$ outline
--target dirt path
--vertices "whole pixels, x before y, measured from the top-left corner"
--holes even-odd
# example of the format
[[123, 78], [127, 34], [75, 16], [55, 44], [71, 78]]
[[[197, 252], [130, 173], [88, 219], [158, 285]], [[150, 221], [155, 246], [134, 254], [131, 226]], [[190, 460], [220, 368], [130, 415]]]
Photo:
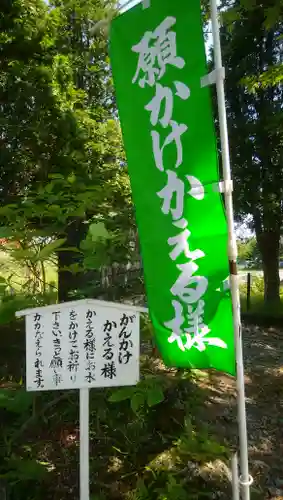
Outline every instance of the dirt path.
[[[273, 328], [265, 329], [257, 327], [246, 327], [243, 331], [243, 336], [246, 382], [246, 397], [248, 428], [250, 467], [254, 480], [254, 486], [252, 490], [252, 499], [283, 499], [283, 332]], [[208, 381], [204, 382], [211, 389], [211, 396], [207, 405], [210, 409], [210, 422], [212, 414], [215, 422], [214, 426], [217, 433], [224, 434], [232, 446], [237, 443], [237, 426], [235, 392], [235, 384], [233, 379], [215, 373]]]

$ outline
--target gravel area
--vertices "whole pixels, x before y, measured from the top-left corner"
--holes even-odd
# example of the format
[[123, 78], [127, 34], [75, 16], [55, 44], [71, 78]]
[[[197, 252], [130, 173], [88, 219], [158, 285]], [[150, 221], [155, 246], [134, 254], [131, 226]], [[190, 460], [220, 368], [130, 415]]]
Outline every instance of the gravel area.
[[[251, 499], [264, 499], [283, 500], [283, 331], [273, 328], [264, 329], [256, 326], [243, 327], [243, 337], [246, 389], [246, 401], [250, 467], [250, 472], [254, 478]], [[210, 396], [203, 414], [209, 422], [213, 424], [213, 431], [221, 437], [225, 436], [232, 448], [237, 444], [237, 408], [235, 394], [235, 382], [233, 378], [215, 372], [202, 383], [210, 390]]]

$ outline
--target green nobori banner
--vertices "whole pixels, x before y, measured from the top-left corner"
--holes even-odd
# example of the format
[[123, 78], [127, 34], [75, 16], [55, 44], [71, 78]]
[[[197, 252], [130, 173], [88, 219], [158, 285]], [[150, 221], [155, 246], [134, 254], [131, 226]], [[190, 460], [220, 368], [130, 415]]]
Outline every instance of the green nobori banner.
[[141, 3], [112, 21], [110, 39], [110, 55], [119, 111], [131, 182], [141, 246], [149, 308], [158, 347], [167, 366], [199, 368], [214, 368], [235, 375], [234, 334], [230, 291], [226, 281], [229, 274], [227, 252], [228, 232], [219, 187], [219, 178], [216, 146], [209, 90], [201, 87], [201, 79], [207, 72], [199, 0], [183, 1], [151, 0], [151, 7], [143, 9]]

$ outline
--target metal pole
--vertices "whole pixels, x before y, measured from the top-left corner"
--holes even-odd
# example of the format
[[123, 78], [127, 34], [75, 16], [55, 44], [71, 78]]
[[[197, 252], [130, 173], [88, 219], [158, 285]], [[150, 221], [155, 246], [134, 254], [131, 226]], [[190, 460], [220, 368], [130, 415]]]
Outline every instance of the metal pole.
[[89, 492], [89, 389], [83, 388], [85, 389], [80, 389], [80, 454], [80, 500], [89, 500], [90, 495]]
[[239, 500], [240, 498], [239, 484], [238, 465], [238, 459], [237, 452], [233, 452], [233, 454], [231, 460], [231, 464], [232, 484], [232, 500]]
[[240, 456], [240, 466], [241, 472], [240, 481], [243, 500], [250, 500], [250, 487], [251, 479], [249, 475], [247, 434], [245, 400], [244, 375], [241, 328], [240, 307], [239, 291], [237, 271], [237, 249], [233, 213], [232, 191], [229, 187], [231, 184], [231, 175], [228, 134], [223, 77], [220, 77], [222, 66], [222, 61], [218, 17], [216, 0], [211, 0], [211, 18], [214, 47], [215, 69], [219, 77], [216, 77], [216, 84], [220, 131], [222, 157], [225, 199], [225, 204], [229, 235], [228, 251], [230, 268], [230, 283], [232, 299], [235, 342], [237, 373], [237, 394]]

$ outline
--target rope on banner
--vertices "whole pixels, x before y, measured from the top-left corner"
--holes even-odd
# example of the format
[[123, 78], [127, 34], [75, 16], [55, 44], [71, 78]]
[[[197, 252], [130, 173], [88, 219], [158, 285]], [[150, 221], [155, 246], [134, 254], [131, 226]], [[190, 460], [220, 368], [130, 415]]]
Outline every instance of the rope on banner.
[[219, 185], [219, 192], [222, 193], [231, 194], [233, 191], [233, 181], [231, 180], [224, 180], [220, 182], [219, 181], [218, 187]]
[[[114, 16], [114, 12], [107, 17], [101, 20], [96, 23], [95, 24], [91, 30], [91, 33], [94, 34], [100, 29], [105, 29], [106, 32]], [[128, 0], [127, 2], [120, 6], [117, 10], [119, 12], [129, 6], [133, 1], [134, 0]], [[142, 8], [145, 9], [149, 8], [151, 0], [142, 0]]]
[[220, 68], [215, 69], [208, 74], [201, 78], [201, 86], [202, 88], [210, 85], [218, 83], [220, 81], [224, 81], [225, 79], [225, 69], [224, 67], [220, 67]]
[[134, 1], [132, 0], [128, 0], [127, 2], [122, 5], [118, 8], [118, 12], [123, 9], [124, 9], [128, 6]]

